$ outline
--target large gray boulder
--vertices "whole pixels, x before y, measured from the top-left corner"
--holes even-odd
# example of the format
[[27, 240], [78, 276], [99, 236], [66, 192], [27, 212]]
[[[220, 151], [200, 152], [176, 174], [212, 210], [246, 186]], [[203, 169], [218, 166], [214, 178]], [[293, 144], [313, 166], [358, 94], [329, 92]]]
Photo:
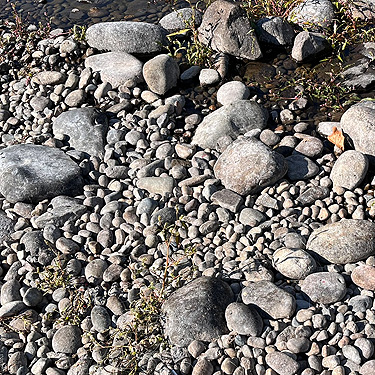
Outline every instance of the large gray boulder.
[[256, 129], [263, 130], [266, 126], [268, 117], [266, 112], [260, 105], [253, 101], [243, 100], [236, 101], [222, 107], [205, 117], [202, 123], [198, 125], [196, 132], [191, 142], [203, 148], [209, 148], [213, 149], [217, 147], [220, 140], [234, 140], [240, 135], [242, 135], [251, 130]]
[[149, 54], [161, 51], [164, 49], [167, 44], [167, 31], [160, 26], [144, 22], [121, 21], [119, 22], [104, 22], [95, 24], [89, 27], [86, 32], [86, 40], [90, 47], [93, 47], [99, 50], [107, 50], [117, 52], [126, 52], [132, 54]]
[[295, 34], [293, 27], [285, 20], [281, 17], [267, 17], [260, 19], [257, 23], [257, 29], [260, 41], [274, 45], [281, 46], [292, 45], [294, 40]]
[[296, 36], [292, 50], [292, 57], [298, 62], [304, 62], [318, 59], [330, 50], [330, 46], [323, 34], [303, 31]]
[[225, 188], [232, 190], [241, 195], [253, 194], [274, 183], [283, 177], [287, 171], [287, 164], [283, 156], [273, 151], [267, 146], [260, 141], [252, 137], [241, 137], [231, 144], [227, 148], [218, 159], [214, 167], [214, 173], [216, 178], [220, 179]]
[[192, 340], [210, 341], [228, 332], [225, 317], [225, 311], [228, 305], [233, 302], [234, 296], [232, 291], [228, 284], [216, 278], [204, 277], [200, 277], [179, 289], [170, 296], [163, 305], [162, 312], [165, 317], [165, 332], [172, 344], [179, 346], [188, 346]]
[[335, 17], [335, 13], [334, 8], [330, 0], [305, 0], [305, 1], [296, 6], [290, 13], [289, 17], [289, 21], [295, 23], [304, 28], [311, 30], [315, 30], [319, 28], [326, 28], [332, 25], [333, 21]]
[[143, 69], [143, 75], [144, 79], [148, 86], [150, 90], [157, 94], [164, 95], [168, 91], [177, 85], [177, 83], [180, 73], [179, 67], [177, 61], [173, 58], [165, 54], [161, 54], [151, 59], [144, 64]]
[[69, 146], [79, 151], [83, 151], [90, 155], [95, 156], [102, 157], [104, 153], [104, 144], [108, 127], [108, 121], [106, 115], [95, 108], [88, 107], [67, 111], [62, 113], [54, 120], [52, 128], [55, 135], [67, 137]]
[[217, 0], [208, 7], [204, 14], [201, 25], [198, 30], [200, 42], [218, 52], [222, 52], [240, 58], [245, 58], [250, 60], [254, 60], [262, 56], [259, 44], [254, 31], [244, 9], [238, 5], [222, 0]]
[[351, 140], [354, 146], [355, 150], [360, 152], [368, 156], [371, 163], [375, 162], [375, 142], [373, 141], [375, 136], [375, 103], [369, 100], [365, 100], [349, 108], [343, 115], [340, 123], [342, 130]]
[[109, 52], [90, 56], [85, 60], [85, 66], [91, 68], [94, 72], [96, 71], [100, 72], [101, 80], [104, 82], [109, 82], [113, 88], [116, 88], [130, 80], [137, 83], [143, 81], [142, 71], [143, 63], [133, 56], [125, 52]]
[[370, 256], [375, 254], [375, 223], [364, 220], [342, 219], [341, 221], [325, 225], [313, 231], [307, 242], [306, 249], [321, 261], [339, 264], [353, 263], [365, 259]]
[[0, 180], [0, 193], [10, 202], [29, 201], [36, 202], [48, 198], [63, 194], [68, 195], [76, 194], [82, 186], [83, 182], [81, 175], [81, 170], [77, 164], [72, 160], [61, 150], [40, 145], [22, 144], [8, 147], [0, 151], [0, 173], [2, 177]]

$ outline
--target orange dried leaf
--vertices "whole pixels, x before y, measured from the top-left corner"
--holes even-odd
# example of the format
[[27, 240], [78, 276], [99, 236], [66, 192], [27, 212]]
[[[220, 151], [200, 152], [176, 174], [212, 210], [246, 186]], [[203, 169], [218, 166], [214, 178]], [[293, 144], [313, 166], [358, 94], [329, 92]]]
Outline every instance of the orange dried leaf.
[[333, 127], [333, 131], [331, 135], [329, 137], [328, 135], [328, 140], [332, 143], [338, 147], [343, 151], [344, 151], [344, 144], [345, 138], [342, 132], [343, 131], [338, 130], [337, 127]]

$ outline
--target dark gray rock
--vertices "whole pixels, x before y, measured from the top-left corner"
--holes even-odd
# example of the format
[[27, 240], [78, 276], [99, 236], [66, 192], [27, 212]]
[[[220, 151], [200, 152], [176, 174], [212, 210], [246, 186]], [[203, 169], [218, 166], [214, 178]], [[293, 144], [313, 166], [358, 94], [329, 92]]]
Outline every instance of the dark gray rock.
[[38, 304], [42, 302], [43, 298], [43, 295], [41, 291], [37, 288], [29, 288], [25, 293], [23, 297], [23, 301], [27, 307], [28, 306], [33, 307], [38, 306]]
[[268, 117], [265, 111], [260, 105], [253, 101], [242, 100], [222, 107], [205, 117], [202, 123], [198, 125], [196, 132], [191, 143], [198, 145], [203, 148], [216, 148], [221, 139], [226, 138], [233, 140], [251, 130], [256, 129], [263, 130], [266, 126]]
[[13, 316], [17, 315], [21, 312], [27, 308], [27, 306], [21, 301], [13, 301], [5, 304], [1, 306], [0, 311], [0, 318], [4, 318]]
[[85, 269], [85, 276], [87, 280], [89, 283], [98, 284], [103, 278], [104, 271], [108, 268], [108, 266], [107, 262], [101, 259], [95, 259], [90, 262], [87, 265]]
[[160, 224], [162, 226], [167, 223], [169, 224], [173, 224], [177, 220], [176, 209], [171, 207], [164, 207], [164, 208], [157, 210], [151, 217], [151, 223], [152, 225], [156, 224]]
[[305, 62], [315, 60], [321, 57], [325, 54], [330, 51], [330, 45], [322, 34], [305, 31], [299, 33], [296, 37], [294, 41], [292, 52], [292, 57], [298, 62]]
[[319, 272], [312, 274], [308, 275], [305, 279], [301, 284], [301, 289], [312, 301], [324, 304], [328, 304], [337, 302], [341, 300], [345, 295], [347, 290], [345, 280], [342, 275], [338, 273], [330, 272]]
[[369, 161], [373, 163], [375, 159], [375, 144], [373, 141], [375, 134], [375, 103], [369, 100], [365, 100], [350, 107], [343, 115], [340, 122], [342, 130], [351, 140], [354, 146], [355, 150], [360, 152], [369, 157]]
[[255, 33], [247, 16], [245, 11], [238, 5], [222, 0], [218, 0], [211, 4], [206, 10], [203, 17], [201, 25], [198, 30], [200, 42], [218, 52], [222, 52], [240, 58], [245, 58], [250, 60], [254, 60], [261, 57], [262, 55]]
[[85, 61], [85, 67], [91, 68], [93, 72], [99, 71], [103, 82], [109, 82], [114, 89], [124, 84], [129, 80], [133, 82], [138, 83], [143, 81], [142, 71], [143, 63], [133, 56], [125, 52], [110, 52], [87, 57]]
[[276, 351], [267, 354], [265, 358], [267, 365], [274, 370], [277, 374], [282, 375], [288, 375], [297, 374], [299, 369], [299, 363], [290, 356], [285, 353]]
[[157, 94], [164, 95], [168, 91], [177, 85], [177, 83], [180, 73], [179, 67], [177, 61], [170, 56], [163, 54], [161, 54], [149, 60], [144, 64], [143, 69], [143, 75], [144, 79], [148, 86], [150, 90]]
[[243, 304], [241, 303], [236, 302], [229, 304], [225, 311], [225, 316], [228, 327], [230, 331], [235, 331], [238, 335], [258, 336], [262, 333], [263, 325], [263, 321], [254, 307]]
[[110, 328], [111, 324], [111, 318], [106, 308], [102, 306], [94, 306], [91, 311], [91, 320], [93, 325], [93, 329], [94, 329], [99, 332], [102, 333], [106, 331]]
[[283, 248], [276, 250], [273, 254], [273, 264], [276, 269], [283, 275], [288, 278], [293, 279], [299, 280], [303, 279], [310, 274], [316, 270], [316, 263], [313, 257], [305, 251], [301, 249], [294, 249]]
[[297, 5], [290, 13], [288, 20], [291, 22], [296, 23], [300, 26], [307, 29], [311, 30], [315, 30], [321, 28], [327, 28], [332, 24], [335, 17], [335, 13], [334, 8], [330, 0], [306, 0], [305, 1]]
[[54, 352], [58, 353], [62, 353], [71, 354], [76, 353], [78, 349], [82, 346], [81, 335], [81, 331], [79, 327], [71, 325], [67, 325], [62, 327], [57, 330], [52, 339], [52, 348]]
[[295, 35], [293, 28], [288, 22], [281, 17], [267, 17], [260, 19], [257, 23], [257, 29], [260, 41], [274, 45], [279, 46], [283, 46], [292, 45]]
[[104, 142], [106, 138], [106, 134], [108, 127], [108, 121], [106, 115], [95, 108], [85, 107], [64, 112], [55, 119], [52, 126], [54, 134], [60, 136], [66, 136], [68, 145], [76, 150], [85, 152], [90, 155], [95, 156], [102, 157], [104, 153]]
[[[367, 90], [374, 86], [375, 82], [375, 70], [372, 64], [371, 64], [373, 56], [371, 55], [367, 58], [363, 58], [356, 61], [354, 66], [351, 65], [341, 73], [342, 79], [343, 77], [342, 86], [350, 90], [354, 90], [363, 92]], [[366, 51], [365, 54], [368, 52], [373, 53], [364, 49]]]
[[17, 301], [21, 301], [22, 299], [20, 293], [21, 285], [18, 280], [13, 279], [6, 282], [2, 285], [1, 290], [1, 301], [0, 299], [1, 305], [5, 305], [7, 303]]
[[288, 166], [288, 178], [293, 181], [300, 180], [304, 180], [313, 177], [319, 173], [319, 168], [312, 160], [307, 157], [300, 154], [294, 154], [285, 158]]
[[369, 221], [363, 220], [344, 219], [339, 222], [327, 224], [313, 231], [308, 240], [306, 248], [309, 251], [321, 261], [329, 262], [339, 264], [353, 263], [365, 259], [370, 256], [375, 254], [375, 224]]
[[294, 313], [296, 306], [296, 302], [293, 296], [287, 292], [273, 284], [273, 282], [262, 280], [251, 284], [243, 289], [241, 294], [242, 300], [247, 305], [251, 304], [256, 306], [260, 311], [262, 315], [276, 319], [290, 318]]
[[201, 277], [179, 289], [170, 296], [163, 305], [162, 312], [165, 317], [165, 332], [172, 344], [180, 346], [188, 346], [192, 340], [210, 341], [220, 336], [228, 331], [225, 320], [225, 310], [234, 298], [233, 293], [229, 285], [219, 279], [206, 277]]
[[226, 189], [222, 189], [212, 194], [211, 198], [212, 204], [216, 204], [233, 212], [236, 213], [238, 209], [243, 202], [243, 200], [241, 196], [234, 192], [230, 190]]
[[29, 201], [33, 202], [63, 194], [69, 195], [77, 193], [82, 186], [81, 170], [63, 151], [45, 146], [26, 144], [11, 146], [0, 151], [0, 172], [2, 177], [0, 181], [0, 191], [6, 198], [9, 202]]
[[100, 50], [107, 50], [117, 52], [126, 52], [132, 54], [148, 54], [158, 52], [163, 50], [167, 44], [166, 33], [168, 32], [160, 26], [144, 22], [121, 21], [123, 22], [106, 22], [94, 24], [87, 29], [86, 34], [86, 40], [89, 45]]
[[253, 194], [274, 183], [284, 176], [287, 171], [287, 165], [283, 156], [273, 151], [257, 139], [250, 137], [242, 137], [231, 144], [221, 155], [218, 159], [214, 167], [215, 176], [221, 180], [225, 188], [232, 190], [241, 195]]
[[170, 33], [185, 29], [194, 24], [195, 28], [199, 26], [202, 20], [202, 14], [195, 8], [193, 9], [189, 7], [185, 8], [179, 9], [170, 13], [166, 15], [160, 19], [159, 24], [161, 26]]
[[35, 263], [39, 263], [45, 266], [49, 265], [53, 258], [54, 258], [54, 254], [51, 249], [46, 242], [43, 235], [42, 231], [34, 231], [30, 232], [26, 232], [22, 237], [20, 241], [21, 245], [23, 245], [27, 255], [30, 255], [29, 261]]
[[353, 190], [361, 184], [365, 177], [367, 173], [369, 165], [368, 159], [365, 155], [360, 152], [353, 150], [349, 150], [341, 154], [335, 163], [331, 171], [330, 176], [334, 186], [339, 186], [349, 190]]

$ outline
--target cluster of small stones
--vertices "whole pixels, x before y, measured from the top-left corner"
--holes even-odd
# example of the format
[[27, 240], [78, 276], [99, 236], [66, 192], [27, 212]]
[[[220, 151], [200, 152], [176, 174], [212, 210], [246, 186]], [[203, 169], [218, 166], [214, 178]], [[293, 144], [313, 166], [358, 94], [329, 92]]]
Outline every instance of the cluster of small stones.
[[[160, 292], [165, 285], [164, 332], [171, 346], [156, 353], [147, 353], [138, 362], [139, 373], [198, 375], [315, 375], [374, 375], [375, 316], [373, 307], [375, 284], [375, 195], [373, 185], [375, 106], [370, 100], [351, 107], [338, 123], [320, 123], [318, 127], [298, 120], [298, 114], [309, 104], [302, 98], [286, 108], [273, 108], [270, 118], [259, 97], [249, 101], [250, 91], [241, 81], [223, 83], [226, 47], [239, 57], [245, 48], [211, 35], [201, 33], [223, 58], [218, 70], [197, 67], [180, 73], [178, 63], [164, 53], [150, 59], [150, 53], [159, 53], [169, 24], [171, 30], [181, 27], [181, 17], [176, 15], [160, 26], [141, 23], [97, 24], [87, 31], [88, 45], [56, 30], [31, 53], [33, 79], [14, 79], [10, 73], [1, 73], [0, 116], [1, 267], [0, 324], [0, 374], [23, 375], [98, 375], [121, 374], [121, 362], [109, 348], [128, 344], [121, 334], [131, 322], [130, 307], [153, 289]], [[350, 135], [355, 149], [341, 152], [326, 140], [335, 126]], [[181, 242], [167, 247], [162, 229], [165, 223], [176, 225]], [[219, 0], [229, 19], [243, 16], [234, 5]], [[196, 97], [213, 99], [219, 110], [203, 109]], [[201, 86], [178, 91], [178, 84], [192, 85], [199, 80]], [[254, 52], [260, 45], [254, 39], [249, 48]], [[146, 62], [129, 54], [149, 55]], [[8, 30], [2, 30], [2, 38], [9, 37]], [[110, 51], [100, 54], [95, 48]]]

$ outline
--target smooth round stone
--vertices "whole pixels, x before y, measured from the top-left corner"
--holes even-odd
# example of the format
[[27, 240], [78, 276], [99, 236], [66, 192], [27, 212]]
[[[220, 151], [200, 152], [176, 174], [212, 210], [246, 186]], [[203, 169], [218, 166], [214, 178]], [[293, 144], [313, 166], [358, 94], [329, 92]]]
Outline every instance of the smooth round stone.
[[29, 288], [23, 297], [23, 301], [25, 304], [25, 305], [33, 307], [38, 305], [43, 299], [43, 295], [39, 289], [35, 288]]
[[226, 308], [225, 315], [226, 320], [229, 330], [234, 331], [238, 334], [242, 335], [257, 336], [261, 334], [263, 326], [263, 322], [257, 311], [252, 306], [248, 306], [244, 304], [235, 302], [232, 303]]
[[295, 374], [299, 371], [299, 366], [298, 362], [286, 354], [282, 352], [273, 352], [266, 355], [265, 360], [268, 366], [272, 368], [277, 374], [282, 375], [290, 375]]
[[52, 339], [52, 349], [57, 353], [62, 353], [71, 354], [76, 353], [78, 349], [82, 346], [81, 337], [81, 331], [79, 327], [71, 325], [67, 325], [57, 330]]
[[204, 358], [203, 358], [199, 360], [198, 360], [193, 369], [192, 374], [193, 375], [212, 375], [214, 369], [212, 364], [211, 363], [211, 362]]
[[352, 307], [352, 311], [355, 313], [360, 312], [365, 312], [372, 307], [373, 301], [369, 296], [365, 296], [360, 295], [352, 297], [348, 302], [348, 305]]
[[369, 339], [361, 337], [355, 340], [354, 345], [357, 349], [358, 348], [361, 354], [365, 359], [369, 359], [373, 356], [374, 352], [374, 344]]
[[5, 304], [10, 302], [19, 301], [22, 299], [20, 293], [21, 285], [18, 280], [14, 279], [12, 280], [7, 281], [2, 285], [1, 290], [1, 305], [5, 305]]
[[102, 280], [104, 272], [107, 269], [108, 265], [104, 260], [100, 259], [96, 259], [87, 264], [87, 265], [85, 269], [85, 276], [88, 282], [91, 283], [96, 283]]
[[351, 345], [346, 345], [342, 347], [342, 352], [345, 358], [357, 364], [361, 364], [362, 361], [358, 349]]
[[304, 353], [309, 351], [311, 344], [310, 340], [304, 337], [299, 337], [295, 338], [292, 338], [287, 341], [287, 347], [291, 352], [296, 354], [300, 353]]
[[345, 295], [347, 290], [345, 280], [341, 274], [330, 272], [319, 272], [312, 274], [308, 275], [302, 283], [301, 287], [301, 291], [308, 295], [308, 296], [312, 301], [324, 304], [328, 304], [337, 302], [341, 300]]
[[92, 310], [91, 311], [91, 319], [93, 326], [94, 329], [99, 332], [102, 333], [109, 329], [111, 325], [111, 318], [106, 308], [101, 306], [94, 306]]
[[217, 100], [220, 104], [225, 105], [235, 102], [239, 100], [245, 100], [249, 98], [250, 92], [246, 85], [239, 81], [232, 81], [226, 83], [220, 87], [217, 93]]
[[332, 180], [334, 187], [339, 186], [349, 190], [353, 190], [361, 184], [367, 173], [369, 165], [368, 159], [365, 155], [360, 152], [353, 150], [348, 150], [339, 156], [333, 167], [331, 171], [330, 178]]
[[320, 156], [322, 154], [323, 150], [323, 144], [321, 140], [315, 137], [305, 137], [295, 148], [295, 152], [301, 154], [310, 158], [316, 158]]
[[207, 86], [216, 85], [220, 80], [220, 76], [217, 70], [213, 69], [202, 69], [200, 72], [199, 77], [199, 81], [201, 86]]
[[280, 273], [288, 278], [298, 280], [302, 280], [308, 275], [315, 271], [316, 267], [316, 263], [313, 257], [311, 256], [305, 251], [301, 249], [297, 250], [294, 250], [286, 248], [282, 248], [275, 251], [273, 255], [273, 265]]
[[308, 240], [306, 248], [315, 257], [319, 258], [319, 261], [341, 264], [353, 263], [367, 258], [375, 253], [375, 224], [366, 220], [343, 219], [339, 222], [325, 225], [313, 231]]

